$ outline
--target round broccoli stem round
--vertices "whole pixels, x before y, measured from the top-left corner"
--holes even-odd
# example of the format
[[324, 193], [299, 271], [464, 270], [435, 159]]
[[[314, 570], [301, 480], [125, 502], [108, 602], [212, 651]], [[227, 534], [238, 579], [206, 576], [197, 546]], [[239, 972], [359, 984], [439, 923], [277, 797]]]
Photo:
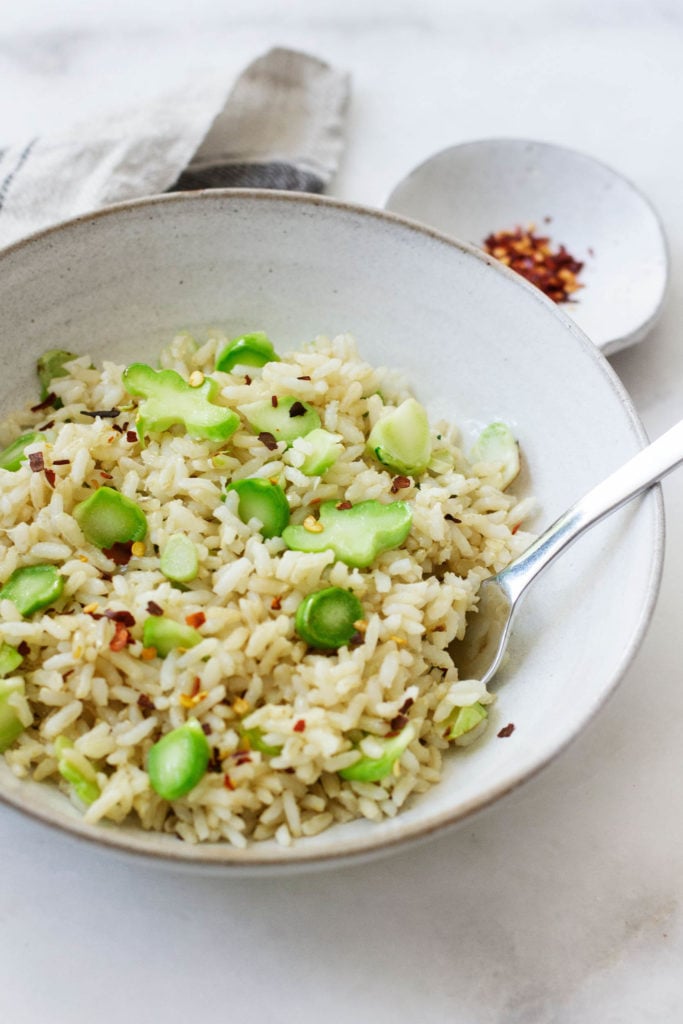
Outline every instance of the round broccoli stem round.
[[150, 783], [155, 792], [165, 800], [172, 801], [183, 797], [197, 785], [206, 773], [211, 753], [209, 743], [197, 719], [191, 717], [185, 724], [169, 732], [153, 745], [149, 751], [147, 769]]
[[295, 629], [299, 636], [312, 647], [329, 650], [337, 649], [348, 644], [356, 631], [356, 623], [363, 618], [363, 607], [355, 595], [341, 587], [331, 587], [307, 595], [298, 606], [295, 618]]
[[187, 649], [193, 647], [202, 640], [202, 636], [195, 628], [168, 618], [164, 616], [151, 616], [143, 623], [143, 647], [148, 648], [154, 648], [159, 657], [165, 657], [171, 652], [180, 648]]
[[20, 613], [26, 617], [55, 603], [61, 595], [64, 587], [64, 578], [53, 565], [45, 564], [20, 567], [13, 572], [0, 591], [0, 600], [7, 599], [13, 602]]
[[282, 488], [277, 484], [263, 478], [249, 478], [231, 483], [226, 490], [235, 490], [238, 495], [238, 515], [245, 524], [254, 518], [261, 523], [260, 531], [263, 537], [267, 539], [276, 536], [280, 536], [289, 522], [290, 512], [288, 501]]
[[170, 536], [161, 554], [160, 561], [160, 570], [166, 578], [174, 582], [185, 583], [195, 580], [199, 569], [199, 560], [196, 546], [185, 534], [177, 533]]
[[10, 703], [11, 696], [17, 693], [23, 696], [25, 692], [24, 680], [18, 677], [6, 679], [0, 679], [0, 754], [12, 745], [25, 728], [15, 710]]
[[147, 532], [147, 520], [142, 510], [137, 504], [114, 489], [104, 486], [99, 488], [87, 499], [76, 506], [73, 514], [87, 540], [101, 549], [109, 549], [116, 543], [143, 540]]

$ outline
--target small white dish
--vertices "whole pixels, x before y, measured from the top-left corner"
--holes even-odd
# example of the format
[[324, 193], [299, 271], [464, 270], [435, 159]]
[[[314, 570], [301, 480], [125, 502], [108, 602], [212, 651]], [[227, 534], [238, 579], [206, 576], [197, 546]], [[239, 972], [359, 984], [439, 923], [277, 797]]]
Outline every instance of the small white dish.
[[422, 163], [397, 185], [386, 202], [386, 208], [481, 247], [488, 234], [534, 224], [538, 233], [549, 237], [555, 245], [564, 244], [568, 251], [585, 265], [578, 280], [585, 286], [576, 293], [576, 301], [561, 307], [606, 355], [640, 341], [652, 328], [662, 308], [668, 277], [667, 245], [661, 223], [652, 206], [636, 188], [615, 171], [591, 157], [560, 146], [521, 139], [503, 138], [470, 142], [445, 149]]

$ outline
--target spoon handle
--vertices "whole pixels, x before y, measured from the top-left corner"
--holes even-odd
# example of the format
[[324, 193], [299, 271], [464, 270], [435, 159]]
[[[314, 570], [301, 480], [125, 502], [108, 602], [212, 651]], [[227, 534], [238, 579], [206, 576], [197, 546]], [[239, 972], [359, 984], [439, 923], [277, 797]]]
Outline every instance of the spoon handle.
[[503, 584], [512, 602], [518, 598], [532, 580], [558, 555], [587, 530], [602, 519], [654, 484], [683, 462], [683, 420], [679, 422], [655, 441], [643, 449], [574, 504], [561, 516], [520, 556], [498, 575], [497, 579]]

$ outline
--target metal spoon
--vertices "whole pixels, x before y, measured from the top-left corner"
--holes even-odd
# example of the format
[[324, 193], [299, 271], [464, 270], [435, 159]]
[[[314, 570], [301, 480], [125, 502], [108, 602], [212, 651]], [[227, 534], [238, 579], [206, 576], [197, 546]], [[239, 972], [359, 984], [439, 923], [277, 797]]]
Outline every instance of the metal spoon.
[[485, 580], [480, 587], [478, 611], [468, 628], [464, 640], [451, 644], [451, 651], [461, 678], [476, 678], [488, 683], [499, 667], [505, 651], [512, 623], [521, 599], [529, 585], [556, 557], [591, 527], [657, 482], [683, 462], [683, 420], [642, 450], [584, 496], [559, 518], [520, 556], [501, 572]]
[[538, 234], [549, 236], [554, 245], [564, 244], [572, 255], [585, 264], [578, 278], [584, 287], [574, 295], [576, 301], [561, 307], [606, 355], [641, 340], [652, 328], [661, 311], [668, 280], [667, 246], [661, 222], [648, 200], [623, 176], [594, 158], [561, 146], [524, 139], [502, 138], [462, 143], [437, 153], [418, 166], [395, 187], [386, 202], [386, 208], [481, 247], [488, 234], [534, 223]]

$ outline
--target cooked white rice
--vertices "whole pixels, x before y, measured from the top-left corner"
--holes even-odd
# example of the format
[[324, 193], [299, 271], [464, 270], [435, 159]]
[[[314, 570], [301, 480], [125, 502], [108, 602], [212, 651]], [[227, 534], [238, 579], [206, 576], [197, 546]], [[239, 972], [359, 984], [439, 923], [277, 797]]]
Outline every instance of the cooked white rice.
[[[190, 842], [223, 840], [239, 846], [274, 836], [283, 845], [362, 815], [376, 821], [396, 814], [408, 798], [438, 782], [447, 742], [442, 725], [454, 707], [493, 699], [477, 681], [459, 681], [447, 647], [462, 634], [481, 579], [505, 566], [531, 539], [518, 528], [531, 506], [500, 490], [497, 466], [469, 466], [454, 425], [433, 423], [433, 468], [398, 493], [391, 491], [394, 476], [367, 453], [364, 441], [381, 412], [411, 394], [398, 374], [363, 363], [350, 336], [319, 340], [256, 371], [214, 373], [215, 355], [227, 339], [215, 333], [197, 350], [185, 334], [176, 337], [161, 360], [186, 378], [198, 369], [219, 381], [221, 402], [234, 408], [270, 395], [294, 395], [317, 408], [324, 427], [344, 436], [344, 452], [324, 477], [306, 477], [297, 469], [305, 455], [305, 443], [270, 452], [244, 422], [226, 445], [190, 439], [180, 427], [153, 436], [146, 448], [130, 439], [136, 414], [120, 381], [123, 367], [107, 361], [99, 371], [85, 355], [69, 364], [69, 375], [51, 384], [64, 407], [20, 414], [0, 427], [0, 448], [22, 432], [51, 420], [47, 441], [33, 445], [55, 477], [24, 465], [16, 472], [0, 471], [0, 584], [19, 566], [52, 562], [67, 579], [57, 606], [23, 620], [11, 600], [0, 601], [0, 640], [29, 651], [20, 669], [27, 696], [10, 698], [26, 729], [4, 755], [14, 774], [58, 785], [92, 823], [136, 817], [143, 828], [171, 832]], [[324, 500], [406, 499], [413, 509], [412, 529], [402, 548], [382, 553], [368, 570], [351, 569], [328, 552], [310, 554], [287, 550], [280, 537], [265, 540], [237, 516], [234, 492], [224, 501], [226, 482], [252, 476], [281, 479], [296, 523]], [[103, 482], [139, 503], [149, 525], [144, 554], [122, 569], [85, 540], [71, 511]], [[147, 751], [163, 735], [193, 715], [202, 723], [214, 753], [209, 772], [187, 796], [169, 804], [152, 790], [146, 770]], [[294, 632], [294, 615], [301, 600], [310, 592], [332, 584], [353, 591], [363, 604], [367, 626], [362, 643], [329, 654], [312, 651]], [[197, 611], [205, 613], [201, 644], [163, 659], [144, 657], [141, 630], [151, 600], [180, 623]], [[416, 736], [386, 779], [371, 783], [346, 781], [337, 773], [358, 758], [357, 743], [369, 757], [402, 713], [415, 725]], [[188, 535], [200, 551], [200, 575], [184, 590], [174, 587], [160, 572], [158, 552], [177, 531]], [[73, 758], [94, 767], [101, 796], [88, 806], [81, 804], [57, 769], [54, 741], [61, 735], [75, 742]], [[134, 615], [133, 642], [122, 650], [110, 650], [115, 624], [100, 613], [125, 609]], [[248, 749], [240, 725], [260, 728], [267, 743], [283, 748], [276, 757]], [[118, 419], [86, 418], [82, 411], [124, 407]]]

